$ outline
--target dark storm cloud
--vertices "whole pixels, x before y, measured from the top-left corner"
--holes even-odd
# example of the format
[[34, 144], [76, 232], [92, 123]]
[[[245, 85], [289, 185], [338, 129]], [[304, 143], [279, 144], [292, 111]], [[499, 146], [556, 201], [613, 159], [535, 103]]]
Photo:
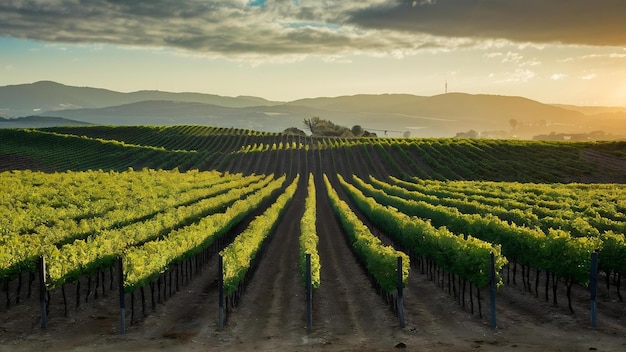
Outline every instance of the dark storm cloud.
[[626, 1], [621, 0], [418, 0], [411, 1], [389, 1], [351, 12], [348, 22], [364, 28], [394, 30], [413, 33], [426, 33], [437, 36], [505, 39], [517, 42], [556, 43], [606, 46], [626, 46]]
[[188, 36], [205, 34], [201, 28], [223, 20], [224, 16], [231, 17], [236, 16], [241, 7], [235, 2], [225, 3], [217, 8], [209, 2], [200, 2], [196, 1], [184, 2], [166, 0], [146, 1], [92, 0], [70, 1], [23, 1], [9, 0], [0, 4], [0, 35], [47, 41], [92, 42], [139, 45], [161, 45], [168, 36], [174, 33], [184, 34]]
[[141, 0], [133, 1], [111, 0], [3, 0], [0, 4], [0, 36], [51, 42], [76, 43], [104, 43], [145, 47], [172, 47], [195, 52], [226, 56], [301, 55], [309, 54], [336, 55], [367, 53], [378, 55], [401, 55], [423, 49], [447, 49], [476, 44], [475, 38], [502, 38], [519, 41], [579, 43], [597, 45], [625, 45], [623, 16], [626, 12], [626, 0], [608, 0], [587, 1], [575, 0], [518, 0], [422, 0], [408, 2], [374, 0], [326, 2], [316, 1], [268, 0], [261, 6], [251, 6], [248, 0], [207, 1], [197, 0]]
[[[87, 43], [105, 43], [142, 46], [173, 47], [194, 51], [226, 55], [235, 54], [266, 54], [333, 53], [350, 51], [354, 34], [336, 27], [332, 29], [325, 27], [324, 8], [296, 6], [293, 1], [267, 1], [264, 6], [249, 6], [248, 1], [196, 1], [160, 0], [152, 1], [89, 0], [61, 1], [27, 0], [5, 0], [0, 5], [0, 36], [4, 36], [52, 42]], [[288, 26], [295, 21], [303, 21], [303, 17], [310, 21], [320, 21], [321, 26]], [[388, 45], [388, 39], [381, 40], [371, 37], [380, 46]], [[373, 43], [362, 43], [364, 47], [370, 47]], [[360, 35], [364, 41], [368, 41], [367, 35]]]
[[104, 43], [152, 47], [172, 47], [197, 52], [229, 56], [262, 55], [293, 55], [310, 54], [333, 55], [369, 51], [377, 54], [416, 49], [420, 47], [435, 47], [443, 45], [437, 39], [431, 42], [408, 40], [406, 34], [379, 34], [386, 31], [359, 31], [355, 26], [343, 26], [339, 23], [345, 19], [344, 13], [375, 4], [381, 0], [367, 0], [356, 3], [326, 3], [316, 2], [304, 5], [290, 0], [268, 0], [261, 6], [251, 6], [248, 0], [215, 1], [177, 0], [125, 1], [117, 0], [68, 0], [58, 1], [36, 0], [5, 0], [0, 5], [0, 36], [5, 36], [49, 42], [80, 43]]

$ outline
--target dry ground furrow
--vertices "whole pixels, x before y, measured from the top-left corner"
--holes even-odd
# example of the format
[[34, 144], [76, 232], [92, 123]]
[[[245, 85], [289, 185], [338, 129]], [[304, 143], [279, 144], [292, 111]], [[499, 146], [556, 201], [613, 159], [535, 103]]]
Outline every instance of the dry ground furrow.
[[292, 335], [293, 331], [300, 333], [306, 325], [304, 313], [304, 290], [298, 266], [298, 250], [299, 220], [304, 210], [302, 206], [306, 195], [306, 190], [301, 180], [295, 195], [268, 242], [248, 287], [243, 295], [239, 306], [232, 311], [224, 334], [239, 335], [238, 339], [243, 342], [252, 342], [266, 339], [281, 338], [285, 334]]
[[315, 292], [314, 301], [314, 337], [326, 343], [332, 343], [337, 340], [345, 342], [349, 341], [350, 345], [383, 348], [393, 347], [393, 342], [387, 339], [380, 339], [376, 336], [388, 335], [390, 331], [397, 328], [397, 321], [382, 300], [376, 293], [364, 271], [351, 251], [342, 229], [332, 210], [327, 197], [322, 174], [318, 172], [315, 177], [317, 192], [317, 230], [320, 238], [319, 249], [322, 266], [321, 277], [321, 287]]

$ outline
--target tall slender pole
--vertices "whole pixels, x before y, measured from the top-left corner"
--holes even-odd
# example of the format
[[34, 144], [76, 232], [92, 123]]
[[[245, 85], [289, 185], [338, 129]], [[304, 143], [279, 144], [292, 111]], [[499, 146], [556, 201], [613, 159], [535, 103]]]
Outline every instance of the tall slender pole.
[[492, 328], [497, 328], [496, 313], [496, 286], [495, 263], [495, 258], [494, 253], [491, 253], [490, 258], [490, 265], [491, 263], [490, 272], [490, 300], [491, 320], [491, 324]]
[[40, 297], [41, 319], [41, 328], [44, 329], [47, 327], [47, 319], [46, 288], [46, 278], [45, 274], [46, 270], [46, 265], [44, 256], [39, 257], [39, 267]]
[[119, 293], [120, 315], [120, 334], [125, 334], [126, 327], [125, 314], [125, 298], [124, 281], [124, 277], [123, 258], [120, 256], [118, 259], [118, 283]]
[[224, 291], [223, 287], [224, 283], [223, 266], [223, 256], [219, 254], [218, 259], [218, 303], [219, 307], [218, 320], [218, 330], [223, 330], [224, 326], [224, 318], [225, 320], [224, 313]]
[[306, 271], [305, 275], [306, 287], [306, 294], [307, 316], [307, 328], [310, 333], [312, 330], [312, 284], [311, 261], [311, 254], [307, 253], [306, 256]]
[[590, 292], [591, 314], [591, 325], [594, 329], [596, 326], [597, 320], [596, 303], [597, 288], [598, 270], [598, 257], [597, 259], [598, 253], [594, 251], [591, 255], [590, 281], [589, 288]]
[[397, 308], [399, 323], [401, 328], [405, 328], [405, 323], [403, 307], [403, 263], [402, 258], [400, 255], [397, 259]]

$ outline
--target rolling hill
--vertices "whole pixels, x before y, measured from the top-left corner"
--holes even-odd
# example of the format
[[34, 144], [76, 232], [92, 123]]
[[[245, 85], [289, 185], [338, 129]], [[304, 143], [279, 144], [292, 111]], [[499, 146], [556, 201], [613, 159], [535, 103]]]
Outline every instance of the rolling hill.
[[278, 102], [250, 96], [228, 97], [196, 93], [172, 93], [156, 91], [143, 91], [124, 93], [95, 88], [66, 86], [58, 83], [45, 81], [29, 84], [0, 87], [0, 117], [28, 116], [34, 114], [57, 117], [95, 124], [112, 125], [167, 125], [192, 124], [253, 129], [270, 132], [279, 132], [290, 127], [303, 128], [303, 119], [315, 116], [349, 127], [359, 125], [382, 136], [400, 137], [408, 131], [412, 137], [453, 137], [461, 132], [474, 131], [476, 136], [485, 137], [530, 139], [537, 135], [574, 134], [584, 136], [595, 131], [606, 131], [595, 135], [608, 139], [626, 138], [626, 109], [545, 104], [522, 97], [457, 93], [450, 93], [428, 97], [403, 94], [360, 95], [301, 99], [289, 102]]
[[45, 111], [54, 111], [70, 109], [84, 109], [101, 108], [129, 104], [144, 101], [160, 100], [212, 104], [221, 106], [238, 108], [251, 106], [268, 105], [273, 103], [264, 99], [255, 97], [225, 97], [216, 95], [195, 93], [175, 93], [156, 91], [140, 91], [128, 93], [124, 93], [103, 89], [87, 87], [75, 87], [49, 81], [41, 81], [30, 84], [12, 85], [0, 87], [0, 116], [9, 117], [29, 116], [35, 113], [39, 114]]

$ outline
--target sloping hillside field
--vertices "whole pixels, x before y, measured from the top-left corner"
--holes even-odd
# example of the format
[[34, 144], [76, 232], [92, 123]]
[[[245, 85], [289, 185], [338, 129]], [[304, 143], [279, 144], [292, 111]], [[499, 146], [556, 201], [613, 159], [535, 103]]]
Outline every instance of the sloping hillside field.
[[460, 351], [480, 350], [555, 351], [626, 350], [626, 306], [621, 275], [626, 273], [626, 142], [550, 142], [468, 139], [317, 138], [234, 129], [191, 126], [155, 127], [113, 127], [91, 126], [29, 130], [0, 129], [0, 351], [65, 350], [108, 350], [241, 351], [268, 350], [383, 351], [406, 347], [411, 350]]

